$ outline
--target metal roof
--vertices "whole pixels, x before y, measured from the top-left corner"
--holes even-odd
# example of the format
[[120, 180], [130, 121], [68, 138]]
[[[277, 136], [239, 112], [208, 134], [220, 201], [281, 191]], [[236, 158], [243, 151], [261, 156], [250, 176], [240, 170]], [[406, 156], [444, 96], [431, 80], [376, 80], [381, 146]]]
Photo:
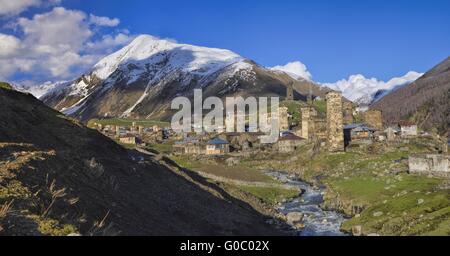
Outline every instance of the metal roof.
[[225, 140], [223, 140], [219, 138], [215, 138], [213, 139], [207, 142], [209, 143], [206, 144], [213, 145], [222, 145], [229, 144], [229, 142]]
[[375, 131], [376, 129], [366, 125], [367, 124], [359, 123], [357, 124], [351, 124], [344, 126], [343, 130], [349, 130], [366, 131], [364, 130], [371, 131]]

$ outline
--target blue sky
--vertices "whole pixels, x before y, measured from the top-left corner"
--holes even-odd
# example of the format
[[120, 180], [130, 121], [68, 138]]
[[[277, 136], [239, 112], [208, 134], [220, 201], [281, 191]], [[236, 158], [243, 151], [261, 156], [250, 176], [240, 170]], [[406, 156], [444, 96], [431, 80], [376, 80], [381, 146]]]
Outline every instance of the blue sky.
[[[187, 1], [101, 0], [64, 0], [58, 5], [70, 10], [80, 10], [85, 13], [120, 19], [120, 25], [111, 27], [107, 26], [92, 29], [99, 39], [105, 33], [118, 33], [125, 28], [131, 36], [145, 33], [166, 38], [172, 38], [182, 43], [230, 49], [265, 66], [281, 65], [298, 60], [305, 64], [316, 81], [325, 82], [333, 82], [353, 74], [362, 74], [367, 77], [375, 77], [382, 80], [387, 80], [395, 76], [400, 76], [411, 70], [422, 72], [426, 71], [450, 55], [450, 1], [438, 0], [376, 0], [357, 1], [345, 0], [311, 0], [307, 1], [281, 0], [277, 1], [235, 0], [220, 1], [194, 0]], [[4, 25], [12, 22], [19, 16], [32, 18], [34, 14], [50, 11], [54, 6], [41, 6], [28, 8], [14, 17], [8, 17], [0, 20]], [[11, 34], [20, 38], [20, 30], [2, 27], [0, 33]], [[26, 77], [26, 72], [19, 72], [14, 78]]]

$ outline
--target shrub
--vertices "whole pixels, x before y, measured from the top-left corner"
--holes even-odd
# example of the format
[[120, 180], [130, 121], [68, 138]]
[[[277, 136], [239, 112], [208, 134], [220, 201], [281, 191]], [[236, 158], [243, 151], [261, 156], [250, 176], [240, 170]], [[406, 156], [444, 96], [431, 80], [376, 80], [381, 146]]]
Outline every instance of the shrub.
[[3, 89], [11, 90], [13, 89], [11, 85], [8, 83], [4, 82], [0, 82], [0, 88]]

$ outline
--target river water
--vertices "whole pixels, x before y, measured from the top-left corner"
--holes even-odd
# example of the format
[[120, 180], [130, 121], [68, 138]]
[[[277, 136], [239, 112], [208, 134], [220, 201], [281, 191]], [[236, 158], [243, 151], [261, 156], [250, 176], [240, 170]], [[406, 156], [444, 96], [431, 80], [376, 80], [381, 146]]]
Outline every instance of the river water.
[[342, 236], [347, 235], [340, 231], [340, 227], [345, 220], [343, 215], [335, 211], [326, 211], [320, 208], [320, 205], [323, 201], [322, 193], [324, 192], [324, 188], [316, 188], [307, 183], [303, 182], [296, 178], [288, 174], [275, 171], [267, 171], [266, 174], [288, 185], [297, 187], [305, 192], [300, 196], [282, 204], [276, 209], [281, 213], [285, 215], [292, 212], [299, 212], [304, 215], [303, 219], [304, 229], [296, 229], [299, 236]]

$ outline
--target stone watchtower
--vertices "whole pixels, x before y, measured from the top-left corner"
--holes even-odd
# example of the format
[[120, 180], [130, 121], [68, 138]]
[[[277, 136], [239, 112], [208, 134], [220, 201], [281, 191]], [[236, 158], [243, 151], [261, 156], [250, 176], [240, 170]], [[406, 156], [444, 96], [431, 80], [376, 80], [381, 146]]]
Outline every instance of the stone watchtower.
[[279, 128], [281, 131], [285, 131], [289, 130], [290, 126], [289, 123], [289, 119], [288, 108], [286, 107], [280, 107], [279, 110], [279, 117], [278, 115], [279, 121]]
[[314, 121], [317, 115], [317, 111], [312, 107], [302, 107], [301, 110], [302, 120], [302, 124], [301, 137], [308, 140], [313, 140], [315, 136], [315, 123]]
[[294, 82], [289, 82], [291, 83], [288, 83], [287, 87], [286, 96], [286, 100], [289, 101], [293, 101], [294, 99], [293, 83]]
[[332, 91], [332, 92], [327, 93], [326, 97], [327, 107], [327, 135], [328, 147], [329, 151], [334, 152], [344, 151], [344, 143], [343, 120], [343, 114], [342, 97], [341, 93]]
[[368, 111], [364, 113], [364, 117], [366, 124], [380, 131], [383, 130], [383, 126], [382, 113], [380, 110], [368, 110]]
[[354, 118], [353, 113], [354, 109], [353, 107], [353, 103], [349, 101], [345, 101], [344, 103], [343, 101], [343, 116], [344, 114], [343, 120], [344, 124], [350, 124], [354, 123]]

